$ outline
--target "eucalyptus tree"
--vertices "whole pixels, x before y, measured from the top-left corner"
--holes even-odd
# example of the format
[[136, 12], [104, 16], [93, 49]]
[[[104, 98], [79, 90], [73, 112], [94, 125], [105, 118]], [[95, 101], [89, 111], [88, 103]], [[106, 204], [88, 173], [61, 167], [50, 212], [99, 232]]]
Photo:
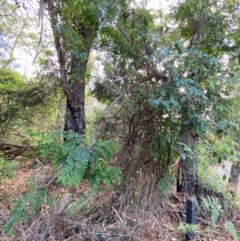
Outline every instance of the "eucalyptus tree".
[[[103, 0], [99, 1], [73, 0], [62, 1], [46, 0], [50, 17], [51, 25], [53, 31], [55, 47], [57, 52], [60, 69], [61, 82], [66, 98], [66, 109], [64, 131], [72, 130], [79, 134], [83, 134], [86, 126], [85, 121], [85, 98], [84, 100], [86, 79], [88, 78], [87, 72], [87, 68], [89, 56], [102, 24], [106, 23], [106, 18], [110, 17], [114, 17], [112, 10], [117, 6], [122, 4], [126, 1], [115, 1], [111, 3]], [[40, 13], [44, 10], [45, 1], [41, 1]]]
[[[26, 67], [24, 62], [31, 57], [31, 52], [33, 52], [37, 45], [38, 39], [38, 34], [36, 30], [37, 24], [37, 17], [34, 10], [30, 4], [22, 4], [17, 1], [0, 1], [0, 14], [1, 18], [0, 29], [0, 67], [12, 67], [17, 68], [21, 67], [23, 71]], [[28, 62], [28, 67], [33, 63]]]

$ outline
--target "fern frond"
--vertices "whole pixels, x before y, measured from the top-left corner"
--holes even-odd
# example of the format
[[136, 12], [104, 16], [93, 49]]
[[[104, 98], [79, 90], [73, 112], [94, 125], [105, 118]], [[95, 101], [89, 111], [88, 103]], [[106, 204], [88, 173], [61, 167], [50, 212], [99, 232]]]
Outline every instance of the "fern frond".
[[60, 165], [61, 167], [59, 172], [58, 181], [67, 186], [72, 186], [76, 187], [80, 184], [83, 178], [91, 179], [97, 186], [101, 181], [109, 186], [114, 179], [118, 181], [120, 180], [121, 172], [116, 168], [110, 165], [109, 162], [113, 159], [114, 155], [119, 149], [119, 145], [113, 141], [105, 141], [97, 140], [94, 144], [88, 145], [85, 137], [73, 132], [59, 132], [48, 134], [44, 134], [45, 139], [40, 147], [42, 151], [42, 155], [46, 158], [50, 156], [54, 165]]
[[89, 164], [90, 155], [86, 149], [77, 147], [71, 152], [69, 154], [66, 159], [66, 160], [61, 169], [59, 172], [58, 182], [59, 181], [62, 183], [67, 186], [72, 186], [77, 187], [81, 182], [85, 174]]
[[39, 209], [42, 205], [52, 205], [53, 201], [53, 199], [49, 194], [46, 189], [42, 188], [40, 188], [30, 192], [19, 198], [13, 203], [8, 219], [4, 228], [4, 233], [9, 236], [12, 236], [14, 233], [14, 229], [16, 224], [21, 221], [25, 222], [28, 220], [29, 216], [29, 212], [32, 214], [36, 214]]
[[98, 141], [98, 143], [97, 141], [93, 147], [94, 153], [95, 151], [98, 156], [98, 157], [104, 159], [106, 161], [107, 161], [113, 157], [115, 153], [115, 152], [119, 151], [119, 145], [116, 143], [112, 141]]
[[178, 226], [178, 230], [180, 230], [184, 232], [185, 234], [186, 232], [191, 233], [199, 230], [199, 225], [195, 224], [190, 224], [182, 222], [180, 222]]
[[210, 213], [211, 214], [211, 218], [213, 225], [217, 225], [216, 224], [220, 217], [223, 212], [223, 209], [222, 209], [220, 204], [217, 198], [216, 198], [209, 196], [207, 198], [201, 197], [201, 201], [202, 199], [201, 205], [203, 209], [206, 213]]
[[227, 232], [233, 237], [234, 241], [239, 241], [240, 239], [239, 240], [239, 235], [233, 223], [229, 221], [227, 221], [224, 223], [224, 227]]
[[65, 213], [68, 217], [69, 216], [76, 214], [80, 212], [82, 212], [86, 213], [90, 206], [92, 201], [94, 198], [96, 194], [96, 192], [91, 189], [87, 191], [85, 191], [83, 196], [76, 198], [76, 200], [69, 205], [65, 211]]

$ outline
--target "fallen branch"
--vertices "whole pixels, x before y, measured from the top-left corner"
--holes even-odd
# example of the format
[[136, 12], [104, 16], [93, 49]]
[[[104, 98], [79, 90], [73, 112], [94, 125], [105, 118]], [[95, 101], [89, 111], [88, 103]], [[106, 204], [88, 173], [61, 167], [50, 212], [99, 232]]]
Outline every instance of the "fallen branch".
[[73, 195], [76, 191], [76, 189], [74, 188], [69, 188], [69, 190], [65, 193], [60, 201], [56, 206], [53, 212], [53, 216], [55, 217], [62, 214], [63, 212], [66, 208], [70, 202]]
[[123, 225], [123, 223], [124, 223], [122, 219], [115, 208], [113, 206], [112, 208], [113, 210]]
[[[76, 189], [74, 188], [69, 188], [66, 193], [65, 193], [60, 201], [55, 207], [55, 209], [53, 211], [53, 217], [52, 215], [53, 221], [59, 217], [67, 207], [68, 206], [70, 202], [72, 197], [76, 191]], [[45, 240], [45, 238], [47, 235], [49, 231], [48, 230], [48, 226], [46, 223], [43, 228], [42, 226], [41, 233], [41, 241]]]

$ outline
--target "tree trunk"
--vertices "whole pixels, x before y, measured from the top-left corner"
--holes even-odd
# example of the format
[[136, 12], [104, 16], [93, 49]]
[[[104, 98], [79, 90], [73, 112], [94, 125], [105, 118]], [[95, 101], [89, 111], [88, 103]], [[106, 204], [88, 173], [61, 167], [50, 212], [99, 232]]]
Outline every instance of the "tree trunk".
[[[181, 167], [179, 171], [180, 172], [179, 175], [180, 178], [177, 184], [177, 189], [183, 192], [187, 193], [191, 195], [196, 193], [197, 175], [197, 166], [194, 160], [190, 160], [186, 159], [181, 161]], [[180, 184], [180, 189], [179, 187]]]
[[[237, 169], [235, 164], [234, 163], [231, 168], [229, 179], [229, 183], [235, 183], [235, 184], [239, 183], [240, 171], [239, 167]], [[240, 135], [238, 135], [237, 141], [238, 145], [237, 150], [240, 151]], [[240, 156], [238, 156], [238, 166], [239, 166], [240, 160]]]
[[[181, 158], [179, 172], [178, 170], [177, 185], [177, 191], [180, 192], [184, 192], [190, 194], [190, 195], [195, 194], [196, 190], [196, 185], [198, 181], [197, 178], [197, 171], [198, 169], [197, 162], [196, 158], [192, 155], [191, 156], [187, 156], [187, 151], [186, 153], [186, 157], [185, 159]], [[182, 142], [192, 149], [193, 149], [196, 144], [196, 140], [195, 136], [194, 136], [187, 131], [184, 131], [184, 129], [182, 126], [181, 135]]]
[[[85, 123], [85, 86], [85, 78], [90, 51], [99, 27], [99, 22], [93, 14], [91, 22], [92, 24], [85, 22], [80, 19], [72, 19], [72, 23], [68, 26], [73, 29], [77, 35], [78, 41], [82, 43], [76, 47], [70, 42], [73, 46], [72, 48], [67, 45], [70, 38], [60, 34], [57, 27], [61, 25], [61, 13], [57, 12], [56, 1], [52, 0], [48, 0], [48, 9], [50, 17], [51, 25], [53, 32], [55, 47], [57, 52], [60, 69], [61, 84], [66, 98], [66, 109], [64, 131], [69, 131], [71, 130], [81, 135], [84, 134], [86, 126]], [[96, 7], [96, 14], [98, 9]]]
[[235, 184], [239, 183], [240, 172], [239, 168], [238, 170], [234, 164], [233, 164], [231, 168], [229, 179], [229, 183], [237, 183]]
[[66, 109], [65, 120], [64, 131], [68, 131], [71, 130], [82, 135], [83, 133], [84, 135], [85, 125], [85, 119], [84, 96], [85, 84], [80, 82], [75, 82], [72, 86], [71, 90], [72, 90], [72, 97], [70, 100], [67, 96], [66, 101]]

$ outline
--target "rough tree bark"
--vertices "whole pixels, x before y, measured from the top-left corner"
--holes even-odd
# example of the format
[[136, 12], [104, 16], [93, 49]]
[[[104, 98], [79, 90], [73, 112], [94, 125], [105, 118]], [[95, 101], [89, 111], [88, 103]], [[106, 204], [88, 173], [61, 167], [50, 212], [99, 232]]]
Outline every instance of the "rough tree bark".
[[48, 6], [48, 10], [50, 17], [51, 25], [53, 32], [55, 47], [57, 52], [60, 69], [60, 74], [62, 87], [66, 97], [66, 111], [65, 120], [64, 131], [68, 131], [71, 130], [79, 134], [83, 134], [86, 127], [85, 124], [85, 107], [84, 109], [85, 101], [85, 78], [87, 67], [88, 60], [91, 48], [98, 31], [99, 25], [99, 21], [94, 21], [94, 24], [90, 25], [86, 25], [81, 19], [74, 22], [74, 18], [72, 25], [78, 33], [80, 39], [82, 43], [81, 49], [77, 50], [86, 57], [82, 58], [77, 58], [73, 50], [66, 47], [64, 43], [66, 42], [63, 36], [60, 35], [57, 28], [59, 24], [59, 12], [56, 6], [56, 1], [52, 0], [47, 1]]
[[[236, 165], [233, 164], [231, 168], [229, 179], [229, 183], [235, 183], [235, 184], [239, 183], [240, 171], [239, 167], [237, 168], [236, 169]], [[240, 151], [240, 135], [238, 135], [237, 142], [238, 144], [237, 151]], [[238, 156], [238, 166], [240, 162], [240, 156]]]
[[[70, 94], [66, 95], [66, 111], [65, 118], [64, 131], [68, 131], [71, 130], [75, 132], [80, 134], [84, 134], [84, 131], [86, 127], [85, 124], [85, 75], [84, 77], [87, 67], [87, 61], [82, 62], [80, 61], [75, 60], [73, 55], [73, 57], [71, 61], [71, 70], [74, 72], [79, 72], [79, 79], [70, 79], [68, 83], [68, 90], [70, 90]], [[84, 70], [78, 71], [83, 68]]]
[[[197, 176], [197, 171], [198, 165], [197, 167], [197, 162], [194, 157], [190, 158], [191, 157], [187, 157], [184, 161], [181, 157], [180, 166], [180, 167], [178, 171], [177, 184], [177, 191], [180, 192], [184, 192], [189, 194], [193, 194], [196, 192]], [[182, 135], [182, 142], [189, 146], [190, 148], [194, 148], [194, 145], [196, 145], [196, 139], [191, 134], [187, 133], [185, 135], [182, 131], [181, 137]]]
[[[239, 183], [240, 173], [240, 168], [239, 170], [240, 162], [240, 156], [238, 156], [237, 166], [236, 164], [234, 164], [232, 165], [229, 178], [229, 183], [233, 183], [237, 184]], [[237, 141], [238, 146], [236, 147], [237, 151], [240, 151], [240, 134], [238, 134]], [[240, 93], [240, 83], [239, 85], [238, 83], [237, 88], [238, 93]]]

